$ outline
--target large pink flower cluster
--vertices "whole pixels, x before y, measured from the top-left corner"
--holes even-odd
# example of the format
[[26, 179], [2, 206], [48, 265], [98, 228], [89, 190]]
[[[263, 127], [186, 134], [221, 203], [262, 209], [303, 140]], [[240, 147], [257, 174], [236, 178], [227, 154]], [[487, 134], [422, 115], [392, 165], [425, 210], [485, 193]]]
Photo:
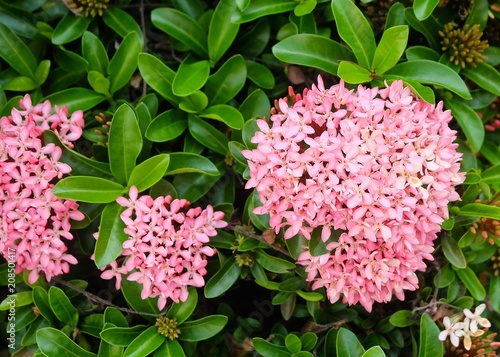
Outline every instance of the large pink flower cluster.
[[[137, 187], [131, 186], [129, 193], [129, 199], [122, 197], [117, 198], [117, 203], [126, 208], [121, 214], [121, 218], [126, 225], [125, 232], [130, 238], [123, 243], [124, 249], [117, 261], [112, 262], [100, 276], [105, 279], [116, 278], [116, 289], [120, 289], [122, 277], [128, 274], [127, 280], [136, 281], [142, 285], [141, 298], [158, 297], [158, 306], [160, 310], [164, 308], [168, 299], [178, 302], [187, 300], [188, 294], [187, 286], [202, 287], [205, 283], [203, 276], [206, 274], [207, 256], [215, 255], [215, 250], [205, 244], [209, 242], [209, 238], [217, 234], [216, 228], [222, 228], [227, 226], [227, 222], [223, 221], [224, 213], [219, 211], [214, 212], [213, 207], [209, 205], [204, 209], [200, 207], [188, 208], [190, 204], [186, 199], [177, 199], [173, 200], [171, 196], [161, 196], [154, 199], [148, 195], [138, 196]], [[118, 261], [123, 261], [123, 257], [127, 259], [118, 267]]]
[[447, 202], [460, 200], [453, 187], [463, 182], [465, 174], [459, 173], [461, 154], [456, 152], [456, 133], [447, 126], [452, 118], [450, 111], [443, 111], [442, 101], [435, 106], [414, 97], [400, 80], [383, 89], [358, 86], [357, 90], [347, 90], [343, 82], [326, 89], [320, 76], [317, 85], [292, 98], [294, 102], [290, 107], [286, 99], [279, 100], [278, 112], [271, 116], [272, 127], [264, 120], [257, 120], [260, 129], [251, 140], [258, 148], [242, 152], [248, 160], [250, 172], [247, 188], [255, 187], [263, 204], [253, 212], [260, 214], [270, 213], [270, 225], [278, 231], [285, 227], [284, 237], [289, 238], [299, 233], [310, 239], [313, 229], [321, 230], [322, 241], [328, 241], [332, 229], [342, 231], [339, 240], [327, 243], [329, 253], [313, 257], [308, 250], [299, 257], [298, 263], [305, 266], [314, 289], [325, 287], [330, 301], [335, 303], [343, 294], [343, 301], [350, 304], [361, 303], [369, 312], [374, 302], [388, 302], [394, 293], [400, 300], [404, 298], [403, 289], [415, 290], [418, 282], [415, 271], [426, 269], [423, 259], [432, 260], [433, 242], [443, 220], [448, 217]]
[[53, 144], [44, 145], [42, 136], [44, 131], [50, 129], [55, 131], [64, 143], [70, 144], [81, 136], [84, 123], [82, 111], [74, 112], [68, 119], [66, 106], [60, 109], [56, 106], [55, 113], [51, 113], [52, 107], [49, 101], [33, 106], [29, 94], [20, 100], [20, 110], [14, 108], [9, 116], [4, 116], [0, 120], [0, 252], [10, 260], [14, 251], [16, 258], [16, 274], [25, 269], [30, 271], [29, 282], [34, 284], [42, 271], [49, 282], [53, 276], [69, 272], [69, 264], [77, 264], [76, 258], [67, 253], [67, 248], [62, 239], [72, 239], [70, 219], [81, 220], [85, 217], [78, 209], [78, 204], [74, 201], [59, 199], [52, 194], [53, 182], [71, 171], [71, 167], [59, 161], [63, 150]]

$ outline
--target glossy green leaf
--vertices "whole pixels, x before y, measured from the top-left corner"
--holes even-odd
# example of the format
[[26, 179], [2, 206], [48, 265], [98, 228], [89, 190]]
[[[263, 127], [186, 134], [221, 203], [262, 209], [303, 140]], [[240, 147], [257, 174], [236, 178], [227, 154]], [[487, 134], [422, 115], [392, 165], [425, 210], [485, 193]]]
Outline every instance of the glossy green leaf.
[[108, 55], [104, 46], [100, 39], [96, 35], [88, 31], [83, 34], [82, 39], [82, 53], [83, 57], [88, 63], [87, 71], [96, 71], [100, 73], [105, 76], [107, 75], [107, 70], [109, 62]]
[[348, 357], [355, 357], [362, 356], [365, 350], [354, 333], [346, 328], [341, 327], [338, 332], [336, 339], [336, 350], [337, 356]]
[[142, 317], [151, 322], [156, 321], [156, 317], [151, 314], [159, 315], [160, 311], [157, 306], [158, 298], [150, 298], [142, 299], [141, 297], [142, 285], [134, 281], [130, 281], [123, 279], [122, 281], [121, 290], [129, 306], [137, 312], [142, 313]]
[[247, 76], [247, 71], [244, 58], [239, 53], [230, 58], [219, 68], [217, 72], [210, 76], [207, 80], [205, 86], [204, 91], [208, 98], [211, 105], [226, 103], [237, 95], [244, 86]]
[[471, 108], [465, 103], [455, 98], [448, 98], [445, 102], [445, 106], [452, 111], [452, 116], [456, 119], [464, 133], [471, 147], [474, 151], [478, 151], [481, 149], [485, 136], [485, 131], [484, 126], [476, 111]]
[[57, 25], [53, 32], [52, 39], [52, 43], [56, 45], [60, 45], [68, 43], [77, 39], [83, 35], [92, 20], [92, 17], [76, 16], [72, 12], [68, 12], [60, 21]]
[[29, 77], [25, 76], [17, 76], [19, 77], [15, 77], [1, 87], [3, 90], [16, 91], [27, 92], [37, 88], [37, 85], [35, 81]]
[[198, 114], [200, 117], [212, 119], [220, 121], [224, 123], [228, 126], [234, 129], [241, 129], [244, 123], [244, 119], [241, 113], [235, 108], [231, 106], [224, 104], [219, 104], [207, 108]]
[[100, 336], [103, 340], [114, 346], [126, 347], [130, 345], [140, 334], [146, 330], [146, 325], [136, 325], [132, 327], [116, 327], [106, 328], [101, 331]]
[[263, 17], [256, 22], [251, 28], [240, 36], [238, 36], [234, 44], [239, 50], [241, 54], [248, 56], [258, 56], [262, 54], [269, 42], [271, 32], [270, 19], [267, 17]]
[[174, 95], [172, 89], [172, 84], [175, 76], [175, 72], [167, 66], [158, 58], [150, 54], [142, 53], [138, 57], [138, 65], [140, 73], [148, 85], [163, 97], [172, 103], [178, 103], [181, 99]]
[[131, 342], [129, 346], [126, 349], [123, 356], [126, 357], [142, 357], [147, 356], [161, 346], [165, 340], [166, 336], [159, 334], [157, 326], [150, 326]]
[[182, 134], [187, 127], [187, 117], [186, 113], [178, 110], [172, 110], [172, 109], [164, 112], [155, 118], [148, 127], [146, 131], [146, 137], [150, 140], [154, 142], [163, 142], [172, 140], [176, 138]]
[[304, 16], [311, 13], [315, 8], [317, 4], [317, 0], [303, 0], [305, 1], [300, 1], [294, 9], [294, 14], [299, 17]]
[[186, 356], [184, 351], [180, 343], [176, 340], [165, 339], [165, 341], [155, 352], [153, 356], [154, 357], [184, 357]]
[[319, 35], [305, 34], [298, 34], [286, 38], [273, 46], [272, 50], [274, 55], [283, 62], [317, 68], [334, 75], [337, 74], [339, 60], [352, 60], [353, 56], [349, 49], [337, 42]]
[[413, 4], [413, 8], [414, 12], [415, 15], [418, 20], [424, 20], [428, 18], [432, 13], [438, 4], [440, 0], [415, 0]]
[[459, 75], [451, 69], [443, 64], [427, 60], [415, 60], [398, 64], [387, 72], [389, 74], [394, 74], [411, 80], [415, 80], [421, 83], [440, 86], [453, 92], [465, 99], [470, 99], [472, 98], [467, 87]]
[[339, 65], [337, 75], [341, 78], [347, 83], [358, 84], [371, 81], [372, 77], [372, 73], [367, 69], [355, 63], [345, 61], [341, 61]]
[[188, 115], [188, 127], [191, 134], [196, 140], [208, 148], [214, 151], [223, 155], [226, 155], [228, 151], [228, 144], [229, 140], [224, 134], [214, 127], [198, 117], [192, 114]]
[[198, 301], [198, 294], [196, 288], [191, 286], [187, 288], [189, 293], [187, 299], [183, 302], [175, 303], [174, 301], [165, 316], [171, 319], [175, 318], [177, 320], [177, 324], [179, 325], [189, 318], [194, 311], [197, 305]]
[[51, 327], [47, 327], [41, 329], [36, 332], [36, 339], [38, 347], [46, 356], [56, 356], [79, 357], [96, 357], [96, 354], [85, 350], [70, 339], [66, 334], [59, 330]]
[[112, 120], [112, 124], [109, 131], [108, 146], [110, 166], [111, 171], [118, 182], [123, 184], [127, 184], [130, 175], [136, 164], [136, 160], [142, 149], [142, 137], [135, 113], [127, 104], [123, 104], [115, 112]]
[[495, 311], [498, 312], [500, 311], [500, 275], [493, 275], [490, 277], [489, 286], [489, 298], [492, 306]]
[[68, 297], [60, 288], [54, 286], [50, 286], [48, 293], [49, 303], [52, 310], [56, 318], [60, 321], [73, 327], [77, 326], [79, 318], [79, 313], [77, 309], [71, 303]]
[[231, 17], [236, 7], [233, 1], [229, 0], [223, 0], [218, 3], [212, 16], [208, 32], [207, 43], [208, 41], [208, 52], [211, 63], [213, 64], [217, 63], [231, 45], [237, 35], [239, 28], [239, 24], [234, 23], [231, 21]]
[[99, 232], [94, 251], [94, 260], [97, 267], [102, 268], [113, 261], [122, 253], [123, 249], [122, 244], [130, 237], [124, 232], [125, 224], [119, 215], [126, 209], [115, 202], [111, 202], [105, 206], [101, 215]]
[[442, 356], [444, 353], [443, 343], [439, 341], [438, 336], [440, 332], [440, 329], [428, 314], [424, 313], [421, 318], [420, 325], [420, 342], [419, 347], [418, 357], [429, 357]]
[[128, 327], [128, 322], [126, 318], [123, 314], [118, 308], [110, 306], [108, 306], [104, 311], [104, 323], [110, 323], [116, 326], [117, 327]]
[[187, 96], [182, 98], [182, 100], [179, 104], [179, 108], [184, 111], [190, 113], [197, 113], [201, 111], [207, 107], [208, 103], [208, 99], [207, 95], [203, 92], [197, 90], [191, 94]]
[[53, 194], [61, 198], [92, 203], [106, 203], [114, 201], [122, 192], [124, 188], [122, 185], [112, 181], [98, 177], [86, 176], [71, 176], [63, 179], [54, 186], [52, 190]]
[[154, 26], [181, 42], [203, 58], [208, 57], [207, 40], [207, 36], [206, 32], [197, 21], [179, 10], [168, 8], [156, 8], [151, 13], [151, 20]]
[[352, 0], [336, 0], [331, 2], [331, 5], [335, 18], [336, 25], [339, 36], [346, 42], [353, 52], [360, 66], [370, 68], [373, 61], [376, 48], [375, 38], [371, 26], [361, 10]]
[[261, 89], [257, 89], [248, 95], [239, 108], [240, 112], [243, 116], [246, 123], [250, 119], [261, 118], [265, 116], [269, 116], [271, 107], [267, 95]]
[[410, 326], [414, 324], [414, 322], [412, 319], [412, 312], [409, 310], [398, 310], [390, 316], [389, 321], [393, 326], [398, 327], [406, 327]]
[[490, 6], [488, 0], [478, 0], [471, 3], [467, 16], [466, 23], [472, 26], [476, 24], [480, 24], [479, 31], [484, 31], [486, 25], [489, 20], [490, 13]]
[[237, 141], [231, 141], [228, 143], [228, 147], [232, 157], [239, 163], [244, 166], [248, 166], [247, 159], [242, 155], [242, 151], [247, 149], [244, 145]]
[[0, 22], [0, 57], [21, 75], [28, 76], [34, 80], [35, 78], [35, 73], [37, 66], [37, 62], [35, 57], [27, 45], [8, 27], [4, 24]]
[[216, 274], [211, 277], [206, 284], [204, 289], [205, 297], [208, 298], [213, 298], [217, 297], [221, 295], [229, 289], [236, 281], [240, 275], [241, 270], [241, 266], [236, 263], [234, 255], [226, 259]]
[[40, 85], [44, 84], [48, 77], [50, 69], [51, 63], [51, 61], [47, 59], [48, 60], [42, 60], [39, 64], [35, 72], [35, 81], [37, 85], [38, 86], [42, 86]]
[[76, 87], [72, 87], [49, 95], [44, 98], [44, 101], [49, 100], [52, 105], [56, 105], [60, 107], [66, 105], [68, 108], [68, 112], [71, 113], [77, 110], [85, 111], [91, 109], [106, 99], [105, 95], [97, 93], [95, 91], [85, 88]]
[[473, 68], [466, 68], [461, 70], [461, 74], [465, 76], [480, 87], [496, 95], [496, 96], [500, 96], [500, 72], [490, 65], [486, 63], [479, 63]]
[[262, 88], [268, 89], [272, 89], [275, 85], [274, 75], [268, 67], [262, 64], [258, 63], [254, 61], [246, 60], [247, 72], [247, 77], [253, 82], [257, 85]]
[[56, 317], [55, 316], [50, 306], [49, 299], [47, 291], [43, 288], [39, 286], [33, 286], [33, 294], [32, 298], [35, 305], [38, 309], [40, 313], [48, 322], [52, 324]]
[[405, 18], [408, 24], [414, 29], [424, 35], [429, 44], [432, 49], [437, 51], [441, 51], [441, 47], [439, 43], [441, 41], [441, 37], [438, 35], [438, 31], [442, 30], [442, 26], [431, 16], [424, 20], [420, 20], [416, 17], [412, 7], [407, 7], [405, 10]]
[[375, 53], [371, 68], [379, 76], [396, 65], [406, 49], [409, 33], [409, 28], [405, 25], [391, 27], [385, 30], [377, 47]]
[[92, 70], [88, 72], [87, 79], [90, 85], [96, 92], [104, 95], [107, 97], [111, 97], [110, 90], [110, 82], [108, 78], [107, 78], [102, 74], [100, 72]]
[[316, 292], [311, 292], [307, 291], [297, 290], [296, 292], [298, 296], [302, 297], [305, 300], [309, 302], [315, 302], [324, 300], [324, 295], [320, 293]]
[[309, 351], [311, 350], [315, 347], [318, 340], [318, 336], [315, 333], [311, 332], [305, 332], [300, 338], [302, 345], [302, 350], [305, 351]]
[[103, 12], [102, 18], [105, 24], [112, 29], [123, 38], [130, 32], [135, 32], [139, 39], [141, 47], [144, 45], [143, 35], [141, 29], [139, 25], [130, 14], [123, 10], [118, 7], [114, 6], [115, 7], [110, 7]]
[[285, 339], [285, 345], [289, 351], [293, 353], [297, 353], [301, 351], [302, 347], [302, 343], [299, 337], [293, 334], [288, 334]]
[[210, 70], [210, 64], [207, 60], [192, 62], [188, 59], [191, 57], [187, 57], [187, 60], [183, 61], [179, 67], [172, 83], [172, 89], [174, 94], [181, 97], [187, 96], [204, 86], [209, 76]]
[[95, 313], [93, 314], [84, 316], [81, 321], [79, 325], [80, 332], [87, 334], [94, 337], [99, 338], [99, 335], [103, 328], [103, 314], [99, 313]]
[[174, 177], [173, 184], [179, 196], [191, 202], [195, 202], [206, 194], [216, 183], [222, 175], [221, 173], [219, 176], [211, 176], [199, 173], [187, 173], [183, 174], [179, 174]]
[[215, 335], [221, 331], [224, 327], [228, 321], [228, 317], [223, 315], [210, 315], [197, 320], [184, 322], [183, 324], [179, 326], [181, 331], [180, 335], [178, 339], [182, 341], [188, 341], [192, 342], [205, 340]]
[[55, 53], [55, 57], [57, 64], [66, 71], [69, 72], [75, 71], [84, 72], [87, 70], [88, 64], [87, 60], [83, 57], [79, 55], [79, 54], [67, 49], [62, 46], [57, 46]]
[[443, 252], [446, 258], [451, 264], [457, 268], [462, 269], [466, 267], [467, 263], [464, 255], [457, 242], [453, 238], [445, 237], [442, 240], [442, 244]]
[[456, 273], [460, 279], [464, 284], [470, 293], [476, 300], [483, 301], [486, 296], [486, 292], [484, 286], [478, 278], [476, 274], [470, 267], [465, 267], [467, 268], [457, 270]]
[[284, 259], [269, 255], [261, 249], [259, 249], [254, 251], [256, 261], [261, 265], [267, 270], [275, 273], [282, 274], [286, 273], [295, 268], [295, 264]]
[[[15, 33], [20, 36], [30, 39], [34, 39], [38, 35], [39, 31], [35, 25], [31, 15], [28, 11], [24, 11], [20, 12], [17, 7], [15, 12], [11, 12], [6, 6], [5, 1], [0, 12], [0, 22], [8, 27]], [[21, 6], [26, 4], [20, 4]], [[27, 10], [24, 7], [23, 10]]]
[[44, 140], [45, 144], [53, 143], [62, 149], [62, 153], [60, 161], [65, 163], [71, 166], [72, 170], [70, 174], [75, 175], [85, 175], [111, 179], [112, 175], [108, 164], [90, 159], [83, 155], [75, 151], [70, 149], [62, 143], [57, 135], [53, 131], [47, 130], [44, 133]]
[[361, 357], [385, 357], [386, 355], [383, 349], [379, 346], [373, 346], [367, 350], [366, 351]]
[[414, 46], [408, 47], [405, 51], [405, 55], [409, 62], [410, 61], [422, 59], [425, 59], [437, 62], [440, 58], [440, 54], [434, 50], [428, 47], [424, 46], [420, 46], [416, 45], [418, 46]]
[[13, 306], [18, 307], [29, 305], [33, 302], [32, 292], [30, 291], [21, 291], [16, 293], [14, 298], [12, 295], [6, 297], [0, 304], [0, 311], [6, 311], [10, 309], [12, 305], [13, 300], [14, 302]]
[[[171, 157], [169, 154], [158, 154], [147, 159], [140, 164], [135, 167], [132, 171], [128, 182], [128, 186], [136, 186], [139, 192], [141, 192], [151, 187], [159, 181], [160, 181], [167, 171]], [[174, 153], [170, 155], [177, 154]]]
[[138, 36], [135, 32], [131, 32], [127, 35], [126, 35], [110, 61], [107, 70], [111, 85], [110, 88], [110, 92], [114, 93], [123, 87], [128, 83], [137, 67], [137, 59], [142, 47]]
[[168, 175], [174, 175], [182, 173], [201, 173], [212, 176], [216, 176], [220, 174], [216, 166], [207, 158], [197, 154], [180, 152], [174, 152], [170, 154], [170, 164], [165, 174]]
[[256, 337], [252, 339], [254, 346], [255, 350], [261, 355], [267, 357], [290, 357], [291, 354], [285, 346], [279, 346], [259, 337]]
[[297, 1], [287, 0], [275, 0], [271, 1], [265, 0], [251, 0], [250, 4], [246, 7], [244, 11], [240, 10], [239, 8], [232, 14], [231, 21], [237, 23], [242, 23], [251, 21], [256, 19], [262, 17], [289, 11], [293, 10], [297, 5]]
[[481, 174], [481, 179], [484, 183], [491, 184], [496, 184], [500, 183], [500, 165], [495, 165], [493, 166], [488, 168], [483, 172]]

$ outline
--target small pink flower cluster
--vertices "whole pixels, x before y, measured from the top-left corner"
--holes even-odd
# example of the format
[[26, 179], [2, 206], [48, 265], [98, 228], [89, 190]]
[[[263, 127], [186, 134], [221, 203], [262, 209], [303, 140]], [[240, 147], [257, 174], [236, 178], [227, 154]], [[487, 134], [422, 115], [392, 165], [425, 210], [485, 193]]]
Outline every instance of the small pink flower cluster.
[[85, 215], [78, 211], [78, 204], [74, 201], [59, 199], [52, 194], [53, 181], [70, 172], [72, 168], [59, 161], [63, 150], [53, 144], [43, 145], [43, 132], [50, 129], [56, 132], [64, 143], [70, 144], [81, 136], [84, 123], [82, 111], [74, 112], [70, 118], [67, 117], [67, 107], [60, 109], [56, 106], [55, 113], [51, 114], [52, 107], [49, 101], [33, 106], [29, 94], [19, 101], [21, 110], [13, 109], [10, 116], [4, 116], [0, 120], [0, 251], [5, 257], [10, 256], [8, 248], [16, 250], [16, 274], [25, 269], [30, 271], [29, 282], [34, 284], [42, 271], [49, 282], [53, 276], [69, 272], [69, 264], [77, 264], [75, 257], [66, 253], [67, 248], [62, 238], [72, 240], [70, 219], [83, 220]]
[[[199, 207], [187, 209], [190, 204], [186, 199], [178, 199], [172, 200], [171, 196], [159, 197], [155, 199], [148, 195], [138, 196], [137, 187], [131, 186], [129, 193], [129, 199], [122, 197], [117, 198], [117, 203], [126, 208], [121, 214], [121, 218], [126, 225], [125, 232], [130, 238], [123, 243], [122, 257], [111, 263], [108, 268], [100, 275], [104, 279], [116, 278], [116, 290], [120, 289], [122, 276], [129, 274], [126, 280], [135, 281], [143, 285], [141, 295], [142, 299], [158, 297], [158, 306], [160, 310], [164, 308], [168, 299], [178, 302], [187, 300], [188, 294], [187, 286], [202, 287], [205, 283], [203, 276], [207, 274], [206, 267], [207, 263], [206, 256], [211, 256], [215, 254], [215, 250], [205, 244], [209, 242], [209, 238], [217, 234], [216, 228], [222, 228], [227, 226], [227, 222], [223, 221], [224, 213], [219, 211], [214, 212], [213, 207], [209, 205], [203, 210]], [[118, 267], [118, 260], [122, 260], [126, 258], [125, 262]]]
[[256, 121], [260, 129], [251, 140], [258, 145], [256, 149], [243, 151], [243, 155], [248, 159], [250, 178], [245, 187], [255, 187], [263, 204], [253, 211], [258, 214], [270, 213], [270, 224], [277, 232], [285, 227], [285, 240], [299, 233], [310, 239], [313, 229], [320, 229], [322, 239], [326, 242], [330, 237], [332, 228], [343, 232], [338, 240], [327, 244], [330, 253], [313, 257], [308, 250], [300, 256], [298, 263], [307, 266], [308, 281], [313, 281], [313, 289], [325, 287], [331, 303], [336, 302], [343, 294], [343, 301], [350, 304], [361, 303], [369, 312], [374, 302], [388, 302], [394, 292], [399, 299], [404, 299], [403, 289], [415, 290], [418, 282], [414, 271], [426, 269], [423, 259], [432, 260], [433, 242], [444, 218], [448, 217], [447, 202], [459, 200], [459, 196], [454, 190], [454, 186], [463, 182], [465, 174], [459, 173], [461, 154], [457, 153], [456, 132], [447, 127], [452, 117], [449, 111], [443, 111], [443, 102], [434, 106], [413, 97], [410, 90], [397, 81], [382, 89], [359, 86], [356, 91], [346, 89], [343, 82], [326, 89], [320, 76], [317, 85], [300, 95], [292, 94], [293, 103], [290, 107], [286, 98], [278, 101], [279, 112], [271, 115], [272, 127], [264, 120]]

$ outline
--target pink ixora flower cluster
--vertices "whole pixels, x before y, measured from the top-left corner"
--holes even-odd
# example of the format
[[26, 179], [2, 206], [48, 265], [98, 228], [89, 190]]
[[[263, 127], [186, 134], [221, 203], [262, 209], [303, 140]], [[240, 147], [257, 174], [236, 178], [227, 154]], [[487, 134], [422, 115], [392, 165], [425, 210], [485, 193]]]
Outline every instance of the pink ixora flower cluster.
[[6, 258], [14, 249], [16, 258], [16, 274], [25, 269], [30, 271], [29, 282], [34, 284], [42, 271], [49, 282], [53, 276], [69, 272], [69, 264], [77, 264], [75, 257], [67, 253], [67, 248], [62, 239], [72, 239], [70, 219], [81, 220], [85, 217], [78, 209], [78, 204], [74, 201], [59, 199], [52, 194], [53, 182], [71, 171], [71, 167], [59, 161], [63, 150], [53, 144], [43, 145], [43, 132], [50, 129], [56, 132], [64, 143], [70, 144], [81, 136], [84, 123], [82, 111], [74, 112], [68, 119], [66, 106], [60, 109], [56, 106], [53, 114], [50, 101], [33, 106], [29, 94], [20, 101], [20, 110], [14, 108], [9, 116], [4, 116], [0, 120], [0, 251]]
[[326, 89], [320, 76], [317, 84], [299, 96], [292, 93], [292, 105], [285, 99], [278, 100], [278, 111], [271, 116], [272, 127], [264, 120], [256, 121], [260, 129], [251, 140], [258, 147], [242, 152], [248, 160], [250, 174], [246, 188], [255, 187], [263, 205], [255, 209], [256, 214], [270, 214], [270, 224], [277, 232], [283, 227], [285, 240], [299, 233], [310, 239], [313, 229], [319, 229], [323, 241], [328, 241], [332, 230], [342, 230], [339, 240], [328, 243], [329, 253], [313, 257], [308, 250], [299, 257], [298, 263], [307, 266], [308, 280], [313, 282], [313, 289], [325, 287], [331, 303], [336, 302], [343, 294], [343, 301], [350, 304], [360, 303], [370, 312], [374, 302], [388, 302], [394, 293], [400, 299], [404, 298], [403, 289], [417, 289], [416, 270], [424, 270], [426, 266], [422, 259], [432, 260], [433, 242], [443, 220], [448, 217], [447, 203], [460, 199], [453, 186], [463, 182], [465, 174], [459, 173], [461, 154], [457, 153], [456, 132], [447, 127], [452, 117], [449, 111], [443, 111], [441, 102], [435, 106], [414, 97], [401, 81], [396, 81], [385, 88], [366, 88], [359, 85], [356, 91], [346, 89], [343, 82]]
[[[187, 300], [188, 294], [187, 286], [202, 287], [205, 283], [203, 276], [206, 274], [207, 256], [215, 255], [215, 250], [205, 244], [209, 242], [209, 238], [217, 234], [216, 228], [222, 228], [227, 226], [227, 222], [223, 221], [224, 212], [214, 211], [213, 207], [209, 205], [204, 209], [200, 207], [188, 208], [190, 204], [186, 199], [177, 199], [173, 200], [171, 196], [161, 196], [154, 199], [148, 195], [138, 196], [137, 187], [131, 186], [129, 193], [129, 199], [122, 197], [117, 198], [117, 203], [126, 208], [121, 214], [121, 218], [126, 225], [124, 232], [130, 236], [123, 244], [122, 257], [111, 263], [100, 276], [105, 279], [116, 278], [116, 289], [120, 289], [122, 277], [128, 274], [127, 280], [136, 281], [143, 286], [141, 295], [142, 299], [158, 297], [158, 306], [160, 310], [164, 308], [168, 299], [178, 302]], [[122, 261], [126, 258], [122, 264], [118, 267], [118, 261]]]

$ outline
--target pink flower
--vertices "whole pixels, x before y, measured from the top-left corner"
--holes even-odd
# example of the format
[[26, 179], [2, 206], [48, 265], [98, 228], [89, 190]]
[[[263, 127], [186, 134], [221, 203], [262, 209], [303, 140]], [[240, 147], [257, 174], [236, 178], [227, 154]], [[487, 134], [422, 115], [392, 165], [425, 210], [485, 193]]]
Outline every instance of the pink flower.
[[[59, 161], [63, 151], [53, 144], [43, 145], [42, 137], [43, 131], [51, 128], [50, 119], [51, 104], [47, 101], [33, 107], [30, 96], [26, 95], [20, 102], [21, 110], [13, 109], [10, 116], [0, 118], [0, 220], [1, 224], [0, 251], [6, 257], [10, 248], [16, 248], [16, 272], [18, 273], [25, 269], [30, 271], [28, 281], [34, 284], [42, 272], [49, 282], [53, 276], [69, 272], [69, 264], [76, 264], [77, 260], [67, 252], [67, 248], [61, 238], [72, 240], [70, 220], [81, 220], [85, 217], [78, 209], [78, 204], [74, 201], [58, 199], [51, 192], [55, 180], [70, 172], [72, 167]], [[60, 114], [60, 120], [64, 121], [65, 116]], [[82, 112], [76, 112], [76, 116], [82, 116]], [[80, 130], [84, 122], [79, 122]], [[58, 124], [52, 128], [58, 130]]]
[[269, 122], [257, 120], [260, 129], [251, 140], [258, 147], [242, 151], [248, 161], [251, 176], [245, 187], [256, 189], [262, 204], [253, 213], [270, 215], [270, 224], [277, 233], [283, 228], [285, 240], [300, 233], [309, 239], [314, 229], [320, 229], [323, 242], [330, 238], [332, 229], [343, 232], [331, 252], [318, 258], [304, 253], [297, 262], [305, 267], [314, 288], [325, 287], [332, 304], [343, 295], [343, 301], [350, 304], [361, 303], [367, 310], [371, 310], [373, 303], [390, 301], [393, 293], [400, 299], [404, 298], [403, 290], [414, 290], [418, 287], [415, 271], [425, 269], [424, 259], [432, 259], [433, 242], [441, 228], [440, 224], [448, 217], [448, 203], [460, 199], [453, 187], [463, 182], [464, 174], [459, 172], [461, 156], [454, 141], [457, 133], [447, 126], [452, 118], [450, 111], [442, 111], [443, 104], [432, 105], [415, 98], [400, 80], [382, 89], [359, 86], [356, 91], [348, 91], [342, 82], [327, 89], [319, 76], [318, 85], [300, 95], [295, 95], [294, 103], [289, 107], [287, 100], [281, 100]]
[[[127, 276], [127, 280], [139, 282], [142, 286], [141, 299], [158, 297], [158, 306], [161, 311], [169, 300], [177, 302], [186, 300], [188, 296], [187, 286], [202, 287], [205, 283], [203, 278], [206, 274], [207, 256], [215, 255], [215, 250], [205, 244], [209, 242], [210, 238], [218, 234], [216, 229], [226, 227], [227, 223], [222, 220], [225, 213], [215, 210], [209, 205], [204, 209], [199, 207], [189, 208], [189, 202], [184, 199], [177, 199], [173, 200], [171, 196], [159, 197], [155, 199], [147, 195], [140, 196], [136, 187], [132, 186], [129, 191], [129, 198], [118, 197], [117, 202], [126, 209], [121, 213], [121, 218], [126, 225], [125, 232], [129, 235], [129, 239], [124, 242], [121, 257], [106, 267], [101, 275], [103, 279], [117, 278], [115, 288], [120, 289], [122, 277]], [[124, 262], [119, 267], [117, 261], [125, 258]]]

